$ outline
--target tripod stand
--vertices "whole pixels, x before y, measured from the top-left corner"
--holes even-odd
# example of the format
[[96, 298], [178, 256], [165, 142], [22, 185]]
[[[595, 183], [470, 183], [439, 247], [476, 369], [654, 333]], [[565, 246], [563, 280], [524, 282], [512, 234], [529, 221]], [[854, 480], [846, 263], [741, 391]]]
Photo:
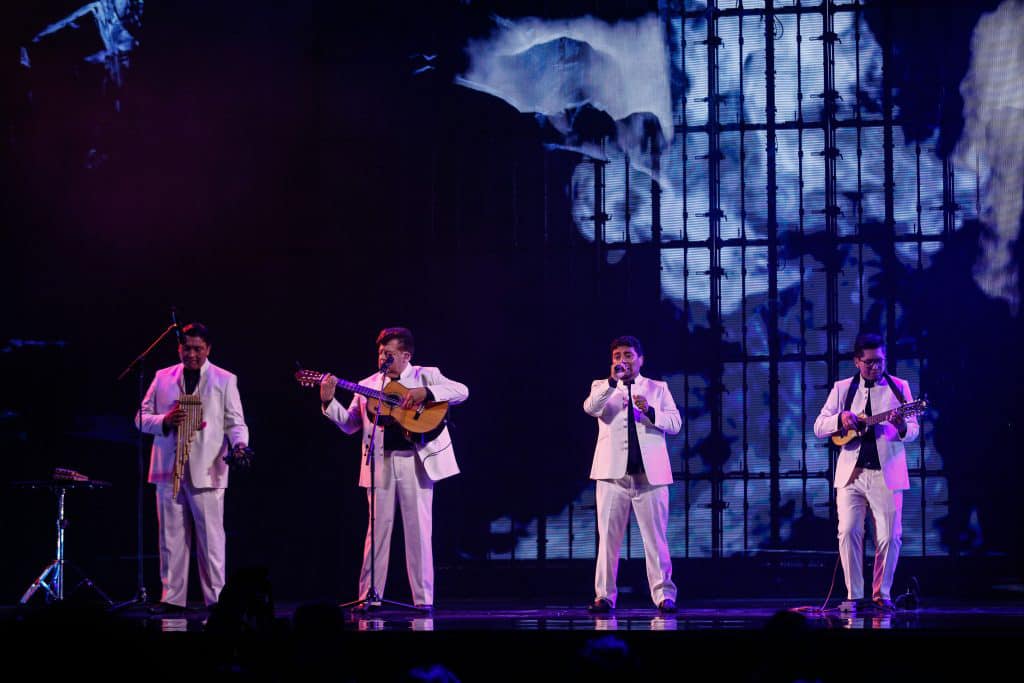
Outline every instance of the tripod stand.
[[[376, 516], [376, 468], [374, 452], [375, 448], [375, 435], [378, 429], [381, 407], [381, 401], [374, 412], [372, 425], [368, 442], [367, 453], [370, 477], [369, 496], [370, 574], [370, 584], [366, 596], [340, 605], [342, 609], [350, 608], [367, 610], [379, 607], [384, 604], [427, 613], [431, 610], [404, 603], [384, 599], [377, 593], [375, 580], [376, 550], [375, 520]], [[382, 393], [387, 381], [386, 371], [390, 361], [381, 366], [381, 385], [380, 389]]]
[[[58, 497], [56, 557], [34, 581], [19, 600], [19, 604], [25, 605], [40, 588], [44, 589], [48, 598], [59, 603], [65, 599], [65, 534], [68, 524], [65, 514], [65, 496], [68, 489], [79, 488], [105, 488], [110, 486], [109, 482], [93, 481], [28, 481], [26, 482], [16, 482], [15, 486], [22, 488], [45, 488], [53, 491]], [[94, 589], [108, 607], [114, 602], [89, 578], [80, 571], [76, 570], [83, 577], [76, 587], [85, 586]]]

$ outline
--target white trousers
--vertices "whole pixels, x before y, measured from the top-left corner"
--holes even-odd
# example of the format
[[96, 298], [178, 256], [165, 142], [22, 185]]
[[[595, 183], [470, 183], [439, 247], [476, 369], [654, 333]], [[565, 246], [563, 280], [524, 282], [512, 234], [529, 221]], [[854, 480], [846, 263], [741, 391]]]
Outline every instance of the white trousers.
[[217, 602], [225, 583], [225, 558], [224, 503], [225, 489], [193, 488], [189, 477], [184, 477], [177, 498], [173, 499], [171, 483], [156, 484], [156, 496], [159, 533], [160, 573], [162, 584], [162, 602], [183, 606], [187, 603], [189, 564], [193, 540], [197, 547], [196, 556], [204, 602], [208, 606]]
[[891, 599], [891, 591], [901, 546], [903, 492], [888, 489], [881, 470], [855, 469], [848, 484], [836, 490], [837, 499], [839, 552], [844, 571], [848, 600], [864, 599], [863, 556], [866, 514], [870, 513], [874, 522], [876, 551], [873, 574], [872, 599]]
[[[390, 477], [377, 477], [388, 481], [387, 485], [376, 488], [374, 580], [377, 595], [383, 598], [389, 563], [390, 546], [394, 522], [396, 500], [401, 509], [405, 545], [406, 565], [413, 601], [417, 605], [432, 605], [434, 597], [434, 570], [432, 556], [432, 503], [434, 482], [429, 479], [415, 451], [385, 451], [383, 457], [377, 460], [376, 466], [390, 469]], [[369, 593], [370, 575], [371, 532], [368, 524], [359, 584], [359, 599], [365, 599]], [[370, 492], [367, 488], [368, 504]]]
[[671, 578], [672, 573], [671, 558], [667, 540], [667, 525], [669, 513], [669, 494], [667, 485], [650, 485], [645, 474], [625, 476], [617, 480], [596, 480], [596, 490], [599, 542], [595, 582], [595, 597], [606, 600], [614, 606], [617, 598], [617, 574], [620, 550], [629, 519], [631, 508], [635, 512], [643, 543], [651, 597], [656, 606], [666, 599], [676, 600], [677, 589]]

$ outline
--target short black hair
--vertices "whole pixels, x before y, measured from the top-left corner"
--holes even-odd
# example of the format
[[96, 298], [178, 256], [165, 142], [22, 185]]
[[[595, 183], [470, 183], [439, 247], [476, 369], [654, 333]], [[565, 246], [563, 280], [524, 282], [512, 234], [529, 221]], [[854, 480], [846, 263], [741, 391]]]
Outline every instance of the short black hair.
[[880, 334], [868, 332], [862, 332], [856, 338], [854, 344], [854, 358], [860, 358], [863, 354], [864, 350], [869, 349], [876, 349], [881, 348], [884, 352], [885, 348], [885, 342]]
[[205, 325], [199, 322], [192, 322], [184, 327], [181, 331], [183, 337], [186, 336], [199, 337], [209, 346], [211, 345], [209, 329]]
[[619, 347], [632, 347], [636, 351], [637, 355], [642, 356], [643, 352], [642, 346], [640, 342], [636, 337], [627, 335], [614, 338], [610, 345], [610, 352], [614, 352], [615, 349]]
[[400, 327], [389, 327], [381, 330], [375, 343], [379, 346], [385, 345], [392, 340], [397, 340], [400, 349], [411, 354], [414, 352], [414, 338], [412, 333], [408, 328]]

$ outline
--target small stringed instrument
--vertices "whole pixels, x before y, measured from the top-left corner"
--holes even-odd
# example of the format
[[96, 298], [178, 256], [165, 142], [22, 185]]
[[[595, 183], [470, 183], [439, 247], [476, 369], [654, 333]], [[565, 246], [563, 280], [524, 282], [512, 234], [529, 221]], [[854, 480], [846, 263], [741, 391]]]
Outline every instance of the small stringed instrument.
[[842, 429], [831, 436], [832, 443], [837, 446], [842, 446], [857, 438], [863, 436], [869, 428], [888, 420], [892, 416], [898, 414], [905, 417], [922, 413], [928, 408], [928, 402], [924, 399], [919, 399], [903, 404], [890, 410], [875, 415], [869, 416], [862, 414], [858, 416], [857, 428], [848, 430]]
[[[448, 410], [448, 401], [423, 402], [418, 406], [410, 408], [401, 408], [400, 403], [409, 392], [408, 388], [396, 381], [391, 381], [380, 391], [338, 378], [338, 387], [367, 397], [367, 414], [372, 416], [379, 408], [381, 417], [392, 419], [409, 432], [416, 434], [423, 434], [434, 430], [443, 424]], [[318, 388], [326, 373], [310, 370], [300, 369], [294, 375], [300, 385], [309, 388]]]

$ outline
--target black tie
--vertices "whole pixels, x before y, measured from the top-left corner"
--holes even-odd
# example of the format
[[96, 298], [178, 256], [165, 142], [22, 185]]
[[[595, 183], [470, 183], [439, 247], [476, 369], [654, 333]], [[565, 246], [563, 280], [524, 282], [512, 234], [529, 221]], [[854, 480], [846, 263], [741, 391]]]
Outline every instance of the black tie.
[[632, 382], [626, 383], [628, 400], [627, 411], [628, 443], [627, 470], [627, 475], [639, 474], [644, 472], [644, 468], [638, 435], [631, 390]]
[[[873, 425], [867, 428], [861, 439], [861, 446], [856, 466], [868, 469], [881, 469], [876, 441], [875, 426]], [[865, 389], [867, 392], [867, 399], [865, 407], [865, 415], [870, 417], [873, 413], [871, 403], [871, 398], [870, 389], [875, 385], [875, 381], [865, 380]]]

